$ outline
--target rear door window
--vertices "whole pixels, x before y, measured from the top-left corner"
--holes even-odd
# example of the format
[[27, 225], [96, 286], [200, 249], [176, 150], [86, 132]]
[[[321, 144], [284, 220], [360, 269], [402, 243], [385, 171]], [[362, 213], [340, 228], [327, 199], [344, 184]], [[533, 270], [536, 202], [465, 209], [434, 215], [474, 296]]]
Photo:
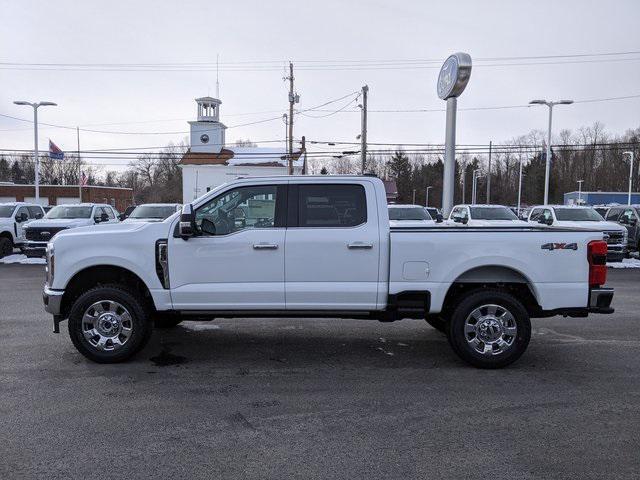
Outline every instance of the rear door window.
[[358, 184], [329, 184], [311, 185], [299, 184], [298, 189], [298, 227], [305, 227], [328, 228], [335, 227], [353, 227], [366, 223], [367, 217], [366, 194], [363, 186]]
[[617, 222], [619, 220], [622, 209], [618, 208], [611, 208], [608, 213], [605, 220]]

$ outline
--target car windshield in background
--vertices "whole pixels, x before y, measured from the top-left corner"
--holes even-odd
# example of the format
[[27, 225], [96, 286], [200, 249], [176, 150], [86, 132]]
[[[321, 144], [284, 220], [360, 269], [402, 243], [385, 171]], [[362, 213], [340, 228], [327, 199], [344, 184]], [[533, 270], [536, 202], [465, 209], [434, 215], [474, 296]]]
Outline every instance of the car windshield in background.
[[4, 206], [0, 206], [0, 218], [10, 218], [13, 212], [16, 207], [12, 205], [2, 205]]
[[147, 206], [143, 205], [135, 208], [129, 217], [129, 218], [148, 219], [160, 219], [162, 220], [167, 218], [176, 212], [176, 207], [172, 206]]
[[483, 207], [470, 207], [471, 214], [471, 218], [475, 220], [518, 220], [518, 218], [509, 208]]
[[600, 214], [593, 209], [583, 208], [554, 208], [557, 220], [562, 221], [592, 221], [596, 222], [604, 220]]
[[71, 219], [90, 218], [92, 209], [92, 207], [88, 206], [61, 206], [63, 205], [52, 208], [46, 215], [45, 218], [52, 219]]
[[389, 216], [390, 220], [430, 220], [431, 218], [429, 214], [425, 209], [418, 207], [414, 208], [389, 208]]

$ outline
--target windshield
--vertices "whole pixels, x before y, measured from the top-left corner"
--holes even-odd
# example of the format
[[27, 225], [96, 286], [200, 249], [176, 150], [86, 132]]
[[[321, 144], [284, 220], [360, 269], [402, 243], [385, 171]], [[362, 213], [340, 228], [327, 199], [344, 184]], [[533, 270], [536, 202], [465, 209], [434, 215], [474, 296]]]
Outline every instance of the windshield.
[[176, 212], [177, 207], [173, 206], [154, 206], [142, 205], [135, 208], [129, 217], [129, 218], [148, 219], [160, 219], [162, 220], [167, 218]]
[[471, 213], [471, 218], [477, 220], [518, 220], [518, 218], [509, 208], [505, 207], [470, 207]]
[[431, 218], [428, 212], [424, 209], [420, 207], [416, 207], [414, 208], [389, 208], [389, 216], [390, 220], [430, 220]]
[[45, 218], [52, 219], [71, 219], [90, 218], [92, 209], [92, 207], [88, 206], [73, 206], [62, 205], [52, 208], [45, 216]]
[[554, 208], [557, 220], [562, 221], [589, 221], [598, 222], [604, 220], [602, 216], [593, 209], [587, 208]]
[[0, 218], [8, 218], [12, 216], [14, 209], [17, 208], [13, 205], [0, 205]]

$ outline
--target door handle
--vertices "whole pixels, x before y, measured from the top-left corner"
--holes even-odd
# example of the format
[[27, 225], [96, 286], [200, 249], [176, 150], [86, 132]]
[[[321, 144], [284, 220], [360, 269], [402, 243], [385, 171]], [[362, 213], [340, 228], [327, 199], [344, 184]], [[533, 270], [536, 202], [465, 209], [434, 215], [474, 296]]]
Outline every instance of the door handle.
[[352, 242], [347, 245], [349, 249], [372, 249], [374, 244], [370, 243], [358, 242]]
[[276, 244], [258, 243], [260, 244], [255, 244], [253, 245], [253, 249], [258, 250], [274, 250], [278, 248], [278, 245]]

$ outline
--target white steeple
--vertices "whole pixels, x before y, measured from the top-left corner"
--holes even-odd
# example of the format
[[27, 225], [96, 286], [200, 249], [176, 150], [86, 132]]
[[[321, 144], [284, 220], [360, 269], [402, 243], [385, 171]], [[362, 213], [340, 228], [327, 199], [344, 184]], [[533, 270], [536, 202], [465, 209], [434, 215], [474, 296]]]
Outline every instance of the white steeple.
[[220, 153], [225, 144], [225, 134], [226, 126], [219, 121], [219, 111], [221, 103], [219, 99], [211, 97], [202, 97], [196, 99], [197, 105], [197, 121], [189, 121], [191, 131], [190, 140], [191, 151], [199, 153]]

